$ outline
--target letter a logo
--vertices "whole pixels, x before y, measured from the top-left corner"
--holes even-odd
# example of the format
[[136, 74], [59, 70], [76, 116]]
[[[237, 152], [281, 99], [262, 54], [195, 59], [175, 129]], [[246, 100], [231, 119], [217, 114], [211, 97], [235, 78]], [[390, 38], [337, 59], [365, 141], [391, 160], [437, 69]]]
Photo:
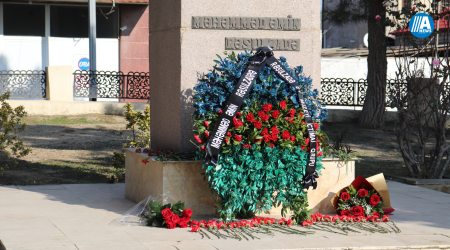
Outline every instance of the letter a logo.
[[427, 30], [431, 29], [429, 22], [429, 19], [427, 18], [422, 18], [419, 28], [419, 30], [427, 29]]
[[432, 34], [434, 27], [434, 22], [432, 18], [428, 14], [422, 13], [418, 13], [412, 17], [409, 23], [409, 28], [411, 32], [415, 37], [420, 38], [425, 38]]

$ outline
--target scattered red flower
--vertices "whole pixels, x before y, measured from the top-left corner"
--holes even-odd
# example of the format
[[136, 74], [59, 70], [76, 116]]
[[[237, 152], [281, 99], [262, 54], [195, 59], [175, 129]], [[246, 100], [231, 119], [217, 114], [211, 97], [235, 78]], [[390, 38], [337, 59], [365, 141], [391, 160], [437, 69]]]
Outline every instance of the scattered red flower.
[[184, 218], [185, 217], [191, 217], [193, 213], [191, 209], [189, 208], [185, 208], [187, 209], [184, 209], [182, 214]]
[[351, 212], [352, 212], [354, 216], [364, 216], [364, 209], [360, 206], [355, 206], [351, 208]]
[[262, 136], [263, 134], [263, 136], [268, 134], [268, 129], [266, 128], [265, 127], [261, 133]]
[[295, 109], [293, 108], [288, 112], [292, 118], [293, 116], [294, 118], [295, 113]]
[[169, 208], [165, 208], [167, 209], [163, 209], [161, 212], [162, 215], [164, 219], [167, 219], [171, 217], [173, 213], [171, 209]]
[[246, 119], [249, 123], [253, 123], [254, 121], [254, 115], [250, 112], [251, 113], [247, 114]]
[[271, 115], [274, 119], [278, 118], [278, 117], [280, 113], [278, 110], [274, 110]]
[[274, 134], [271, 135], [271, 140], [275, 142], [278, 140], [278, 135]]
[[271, 128], [272, 135], [273, 134], [278, 134], [279, 132], [278, 128], [276, 127], [278, 126], [275, 126]]
[[380, 201], [380, 197], [378, 195], [374, 194], [370, 197], [370, 203], [372, 206], [376, 206]]
[[255, 120], [254, 125], [257, 129], [261, 129], [262, 127], [262, 122], [260, 121], [256, 121]]
[[364, 197], [368, 195], [368, 191], [364, 189], [360, 189], [359, 191], [359, 195], [360, 197]]
[[199, 137], [198, 135], [194, 134], [194, 137], [199, 144], [202, 144], [203, 142]]
[[243, 122], [235, 118], [233, 118], [233, 126], [234, 124], [235, 128], [239, 128], [239, 127], [243, 126]]
[[341, 216], [351, 216], [351, 212], [348, 210], [342, 210], [340, 213]]
[[316, 131], [319, 129], [319, 124], [318, 124], [314, 122], [313, 123], [314, 127]]
[[345, 201], [345, 200], [349, 200], [350, 199], [350, 195], [346, 192], [342, 192], [340, 198]]
[[282, 134], [282, 139], [286, 140], [290, 139], [290, 132], [288, 131], [283, 131]]
[[270, 104], [264, 104], [262, 107], [262, 109], [266, 112], [270, 112], [268, 111], [272, 110], [272, 105]]

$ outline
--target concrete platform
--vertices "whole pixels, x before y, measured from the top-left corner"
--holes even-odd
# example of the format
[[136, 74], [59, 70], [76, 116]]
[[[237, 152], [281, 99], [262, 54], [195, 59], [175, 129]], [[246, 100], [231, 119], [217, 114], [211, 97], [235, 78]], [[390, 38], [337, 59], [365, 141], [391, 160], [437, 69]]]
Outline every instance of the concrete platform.
[[319, 231], [313, 236], [302, 236], [278, 234], [274, 237], [266, 236], [254, 241], [218, 240], [202, 240], [200, 235], [185, 229], [166, 229], [131, 226], [118, 226], [110, 223], [135, 204], [125, 198], [125, 184], [83, 184], [28, 186], [0, 186], [0, 239], [8, 250], [24, 249], [35, 250], [43, 249], [51, 250], [126, 249], [136, 250], [145, 249], [197, 249], [329, 249], [450, 249], [450, 219], [448, 207], [450, 206], [450, 194], [435, 191], [415, 186], [389, 181], [388, 185], [393, 206], [396, 210], [392, 218], [402, 230], [402, 234], [359, 234], [344, 236]]
[[[149, 157], [147, 153], [135, 153], [135, 149], [127, 148], [126, 150], [126, 158], [125, 162], [126, 172], [125, 198], [137, 203], [149, 196], [160, 196], [165, 204], [169, 203], [173, 204], [180, 200], [184, 200], [186, 207], [190, 207], [197, 215], [208, 216], [217, 214], [217, 209], [216, 200], [206, 182], [203, 181], [203, 175], [206, 171], [202, 167], [202, 161], [171, 161], [163, 162], [151, 160], [145, 164], [141, 161]], [[309, 209], [313, 209], [313, 213], [319, 212], [324, 213], [334, 213], [335, 210], [330, 201], [333, 196], [343, 188], [351, 184], [355, 177], [355, 158], [346, 163], [338, 158], [324, 158], [321, 162], [323, 166], [319, 180], [320, 184], [314, 191], [308, 192], [308, 197]], [[266, 212], [269, 215], [281, 215], [281, 205]]]

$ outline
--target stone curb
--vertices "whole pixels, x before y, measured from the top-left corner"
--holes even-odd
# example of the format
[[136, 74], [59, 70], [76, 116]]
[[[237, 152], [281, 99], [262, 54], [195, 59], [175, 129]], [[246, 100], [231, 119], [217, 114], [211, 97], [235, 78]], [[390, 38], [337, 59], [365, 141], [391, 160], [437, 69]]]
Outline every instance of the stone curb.
[[399, 176], [387, 174], [385, 174], [386, 179], [392, 180], [407, 184], [414, 185], [450, 185], [450, 179], [421, 179], [406, 177]]
[[[340, 247], [318, 248], [303, 248], [291, 249], [291, 248], [288, 250], [374, 250], [381, 249], [410, 250], [448, 250], [450, 249], [450, 245], [412, 245], [410, 246], [378, 246], [356, 247]], [[283, 249], [271, 249], [274, 250], [285, 250]]]

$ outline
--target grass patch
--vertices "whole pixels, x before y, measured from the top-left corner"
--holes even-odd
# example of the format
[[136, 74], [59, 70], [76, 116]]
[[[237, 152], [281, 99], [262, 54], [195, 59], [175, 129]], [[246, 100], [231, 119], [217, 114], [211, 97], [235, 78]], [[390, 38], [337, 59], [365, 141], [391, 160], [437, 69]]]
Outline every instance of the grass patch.
[[29, 115], [21, 121], [30, 125], [58, 125], [79, 124], [121, 124], [125, 123], [125, 118], [122, 116], [109, 115], [93, 114], [87, 115], [62, 116], [37, 116]]
[[6, 168], [4, 172], [0, 176], [0, 185], [31, 185], [54, 184], [94, 183], [105, 183], [124, 182], [125, 173], [125, 169], [116, 169], [110, 166], [106, 166], [105, 159], [91, 159], [93, 160], [81, 161], [73, 161], [47, 160], [35, 163], [21, 160], [19, 160], [18, 166]]
[[409, 175], [408, 171], [404, 165], [403, 161], [396, 161], [386, 160], [384, 161], [368, 159], [361, 156], [362, 160], [355, 163], [355, 177], [360, 175], [366, 178], [380, 173], [395, 175], [407, 176]]

